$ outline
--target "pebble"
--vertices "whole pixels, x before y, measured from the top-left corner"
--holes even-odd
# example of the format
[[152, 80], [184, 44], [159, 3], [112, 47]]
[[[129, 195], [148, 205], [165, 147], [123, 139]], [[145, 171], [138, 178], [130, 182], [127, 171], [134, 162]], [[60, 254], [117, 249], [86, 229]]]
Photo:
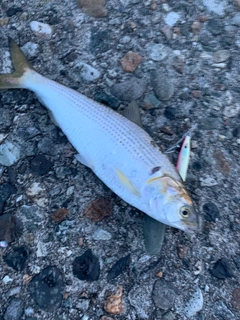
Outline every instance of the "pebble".
[[180, 18], [180, 15], [176, 12], [169, 12], [164, 18], [165, 23], [169, 26], [171, 27], [175, 25]]
[[112, 96], [107, 94], [108, 93], [102, 92], [100, 91], [95, 94], [94, 99], [100, 103], [101, 103], [115, 110], [117, 110], [120, 104], [118, 100]]
[[[223, 24], [221, 20], [219, 19], [217, 19], [213, 18], [208, 21], [207, 27], [210, 32], [215, 36], [222, 34], [223, 30]], [[206, 0], [204, 1], [209, 1], [207, 0]]]
[[30, 161], [30, 168], [33, 174], [37, 175], [38, 176], [42, 176], [48, 173], [48, 172], [53, 165], [53, 164], [45, 155], [41, 154], [36, 156]]
[[169, 53], [169, 49], [168, 47], [163, 45], [164, 44], [154, 44], [152, 45], [148, 45], [146, 49], [147, 49], [149, 59], [153, 60], [154, 61], [162, 61], [168, 57]]
[[79, 6], [83, 11], [86, 14], [93, 17], [98, 18], [99, 18], [107, 16], [107, 11], [105, 8], [105, 6], [106, 0], [78, 0], [77, 2]]
[[145, 284], [144, 288], [142, 285], [134, 285], [131, 289], [129, 293], [128, 298], [130, 303], [135, 309], [140, 320], [141, 319], [149, 319], [152, 312], [152, 302], [151, 298], [152, 286], [146, 286]]
[[236, 104], [234, 105], [226, 106], [223, 111], [224, 116], [228, 117], [229, 118], [230, 118], [238, 116], [239, 113], [240, 115], [240, 104]]
[[179, 244], [177, 247], [177, 253], [180, 259], [183, 259], [187, 254], [189, 250], [190, 249], [186, 246], [182, 245]]
[[232, 295], [232, 299], [231, 301], [234, 308], [238, 310], [240, 309], [240, 288], [235, 288], [233, 291]]
[[196, 313], [203, 309], [203, 298], [202, 291], [197, 287], [193, 295], [190, 300], [186, 303], [183, 309], [183, 313], [189, 318], [190, 318], [196, 315]]
[[4, 314], [4, 320], [20, 320], [22, 317], [24, 309], [24, 304], [22, 300], [18, 298], [13, 298], [10, 302]]
[[69, 212], [69, 210], [64, 208], [60, 208], [58, 209], [51, 214], [51, 218], [56, 222], [60, 222], [63, 221], [68, 214]]
[[11, 251], [6, 254], [3, 258], [4, 262], [10, 267], [17, 271], [22, 271], [24, 268], [26, 264], [26, 262], [28, 258], [28, 253], [25, 247], [21, 246], [22, 247], [13, 247]]
[[76, 305], [76, 308], [81, 310], [83, 311], [87, 311], [87, 310], [89, 307], [90, 301], [86, 299], [82, 299], [78, 301]]
[[8, 25], [9, 21], [9, 18], [0, 18], [0, 27], [2, 27], [6, 25]]
[[214, 310], [214, 317], [220, 319], [232, 320], [236, 320], [236, 318], [234, 314], [229, 310], [223, 302], [224, 301], [218, 300], [217, 303], [216, 301], [212, 307], [213, 312]]
[[131, 259], [130, 255], [128, 255], [126, 256], [121, 258], [117, 261], [115, 263], [111, 268], [108, 273], [107, 278], [108, 281], [110, 281], [115, 278], [117, 277], [130, 265]]
[[215, 52], [214, 51], [213, 57], [213, 61], [216, 63], [220, 63], [225, 61], [229, 59], [230, 55], [230, 52], [227, 50], [219, 50]]
[[167, 40], [171, 40], [173, 35], [172, 28], [170, 26], [166, 25], [164, 26], [159, 30], [165, 35], [165, 36]]
[[171, 120], [175, 119], [176, 112], [176, 108], [169, 106], [167, 106], [164, 111], [164, 116], [169, 119]]
[[214, 266], [210, 271], [211, 275], [219, 279], [225, 280], [224, 279], [233, 277], [233, 273], [232, 268], [229, 262], [226, 258], [222, 258], [215, 262]]
[[226, 9], [228, 4], [226, 1], [226, 0], [217, 1], [215, 0], [202, 0], [203, 4], [207, 9], [209, 12], [213, 12], [219, 15], [224, 15]]
[[73, 270], [73, 275], [79, 279], [79, 280], [94, 281], [98, 280], [100, 273], [100, 266], [98, 258], [94, 255], [92, 253], [91, 249], [88, 249], [84, 254], [75, 258], [72, 264]]
[[174, 304], [176, 297], [176, 290], [172, 283], [163, 279], [160, 279], [155, 282], [154, 287], [152, 294], [152, 297], [156, 307], [166, 310], [174, 306]]
[[14, 241], [20, 235], [21, 231], [21, 225], [18, 219], [14, 216], [10, 214], [2, 214], [4, 215], [0, 215], [0, 240], [3, 240], [7, 242], [8, 244]]
[[140, 79], [135, 77], [131, 77], [131, 79], [125, 81], [120, 83], [115, 83], [111, 88], [111, 92], [114, 96], [120, 100], [127, 101], [137, 100], [139, 98], [143, 95], [146, 89], [147, 85], [147, 83], [145, 79]]
[[109, 50], [110, 48], [110, 36], [111, 32], [108, 30], [99, 30], [99, 27], [93, 27], [91, 30], [91, 34], [89, 47], [91, 51], [91, 53], [96, 54], [94, 55], [100, 54]]
[[5, 284], [9, 283], [13, 281], [14, 280], [7, 275], [5, 276], [4, 277], [2, 280], [3, 283]]
[[123, 288], [122, 286], [118, 286], [116, 291], [117, 292], [113, 294], [109, 296], [108, 296], [104, 304], [104, 310], [107, 312], [111, 314], [120, 314], [124, 313], [124, 305], [122, 299], [123, 301]]
[[134, 52], [130, 51], [120, 60], [121, 68], [126, 72], [132, 72], [136, 70], [142, 59], [142, 57], [138, 54]]
[[19, 146], [15, 145], [14, 145], [10, 142], [6, 142], [0, 145], [0, 164], [6, 166], [11, 166], [15, 163], [20, 159], [20, 150]]
[[53, 32], [53, 28], [49, 25], [45, 23], [43, 23], [36, 21], [31, 21], [30, 23], [30, 27], [33, 32], [37, 34], [35, 35], [43, 36], [50, 40], [51, 37]]
[[226, 176], [228, 176], [230, 172], [231, 168], [229, 163], [224, 156], [220, 150], [215, 150], [213, 154], [214, 158], [216, 161], [216, 166], [219, 171]]
[[201, 23], [198, 21], [194, 21], [192, 25], [191, 26], [192, 32], [197, 35], [198, 34], [200, 34], [201, 28]]
[[177, 317], [170, 311], [168, 311], [168, 312], [164, 314], [161, 318], [161, 320], [173, 320]]
[[63, 277], [59, 269], [53, 266], [48, 266], [40, 273], [34, 277], [31, 281], [28, 286], [31, 297], [38, 306], [40, 308], [46, 311], [51, 312], [58, 309], [62, 303], [64, 290], [64, 286]]
[[231, 20], [231, 24], [239, 27], [240, 25], [240, 13], [237, 13]]
[[179, 54], [177, 55], [175, 55], [172, 61], [173, 66], [176, 70], [178, 72], [181, 74], [183, 73], [185, 64], [185, 57], [183, 55]]
[[142, 105], [142, 108], [146, 110], [154, 109], [159, 107], [161, 103], [156, 97], [155, 95], [150, 93], [150, 94], [145, 95]]
[[24, 10], [20, 7], [13, 7], [9, 8], [6, 12], [6, 13], [8, 17], [12, 17], [13, 16], [19, 12], [21, 12]]
[[151, 74], [152, 85], [155, 93], [157, 97], [161, 100], [165, 101], [170, 99], [173, 96], [174, 92], [174, 86], [171, 79], [169, 78], [165, 75], [155, 71], [154, 70]]
[[40, 207], [46, 207], [48, 204], [48, 200], [46, 197], [46, 192], [45, 187], [41, 184], [37, 182], [33, 182], [26, 190], [26, 194], [28, 198], [38, 205]]
[[27, 317], [32, 316], [34, 313], [34, 309], [31, 307], [27, 307], [24, 311], [24, 312]]
[[77, 73], [78, 75], [78, 68], [80, 72], [80, 75], [84, 81], [91, 82], [97, 80], [101, 75], [101, 73], [96, 69], [89, 65], [85, 63], [82, 63], [78, 64], [75, 70]]
[[5, 206], [6, 202], [12, 194], [15, 194], [17, 190], [16, 187], [11, 184], [7, 182], [5, 182], [0, 184], [0, 214], [2, 214]]
[[207, 187], [211, 187], [219, 184], [218, 183], [214, 178], [213, 178], [209, 176], [204, 177], [206, 178], [200, 178], [200, 185], [204, 187], [204, 186]]
[[33, 58], [37, 56], [39, 52], [39, 45], [35, 43], [31, 42], [28, 42], [24, 44], [21, 48], [21, 49], [24, 54], [28, 59]]
[[92, 238], [97, 241], [102, 240], [106, 241], [111, 239], [112, 237], [112, 235], [108, 232], [105, 230], [98, 228], [100, 229], [98, 229], [93, 233]]
[[240, 0], [233, 0], [235, 5], [239, 8], [237, 9], [240, 9]]
[[205, 218], [207, 221], [211, 221], [215, 222], [217, 220], [215, 219], [220, 219], [220, 216], [218, 207], [212, 202], [208, 202], [203, 205], [203, 210], [205, 213]]
[[97, 222], [101, 221], [104, 217], [111, 215], [113, 212], [113, 208], [110, 201], [108, 199], [104, 198], [98, 198], [90, 202], [90, 203], [85, 209], [83, 213], [87, 218], [93, 222]]

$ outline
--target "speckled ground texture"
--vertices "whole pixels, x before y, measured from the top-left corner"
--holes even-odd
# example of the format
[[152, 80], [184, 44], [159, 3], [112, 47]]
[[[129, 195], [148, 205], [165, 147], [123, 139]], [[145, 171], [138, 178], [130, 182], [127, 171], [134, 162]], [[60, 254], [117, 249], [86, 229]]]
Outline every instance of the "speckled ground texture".
[[[92, 1], [90, 6], [88, 1], [44, 0], [0, 0], [0, 73], [11, 71], [8, 43], [9, 35], [18, 43], [36, 70], [43, 75], [78, 91], [93, 99], [98, 99], [116, 109], [126, 107], [133, 97], [140, 107], [143, 125], [163, 150], [171, 146], [194, 124], [199, 125], [193, 136], [191, 160], [186, 185], [204, 222], [203, 231], [192, 237], [168, 226], [160, 255], [148, 255], [145, 250], [142, 226], [143, 214], [125, 203], [115, 195], [88, 169], [74, 159], [75, 150], [50, 119], [47, 111], [29, 90], [6, 90], [0, 92], [0, 239], [8, 242], [8, 248], [0, 248], [0, 319], [49, 319], [59, 320], [72, 319], [94, 320], [125, 319], [222, 319], [240, 319], [240, 232], [240, 93], [240, 0], [234, 0], [178, 0], [122, 0]], [[122, 58], [130, 51], [130, 68]], [[170, 154], [171, 162], [176, 163], [178, 153]], [[110, 295], [117, 305], [111, 306]], [[97, 205], [96, 217], [91, 217]], [[109, 273], [116, 261], [118, 266]]]

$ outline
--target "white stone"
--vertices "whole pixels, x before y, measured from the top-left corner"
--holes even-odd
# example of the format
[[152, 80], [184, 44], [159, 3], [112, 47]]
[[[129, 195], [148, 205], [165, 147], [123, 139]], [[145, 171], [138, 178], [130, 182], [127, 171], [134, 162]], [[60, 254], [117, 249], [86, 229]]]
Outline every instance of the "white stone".
[[161, 61], [165, 59], [168, 55], [169, 53], [169, 49], [165, 46], [161, 44], [154, 44], [152, 45], [148, 45], [146, 49], [147, 49], [149, 58], [154, 61]]
[[2, 280], [4, 284], [6, 284], [13, 281], [13, 279], [8, 276], [7, 274]]
[[36, 253], [37, 257], [43, 257], [47, 255], [48, 254], [45, 244], [40, 241], [38, 241], [37, 246], [37, 251]]
[[21, 49], [26, 57], [27, 57], [31, 58], [36, 56], [39, 50], [39, 45], [35, 43], [31, 42], [28, 42], [24, 44], [21, 48]]
[[212, 186], [218, 185], [218, 182], [213, 178], [209, 176], [208, 176], [204, 178], [200, 178], [200, 185], [203, 186], [211, 187]]
[[102, 229], [98, 229], [93, 233], [92, 238], [95, 240], [110, 240], [112, 237], [112, 235], [108, 232]]
[[197, 286], [197, 288], [190, 300], [187, 302], [183, 310], [183, 313], [188, 317], [192, 317], [203, 308], [203, 298], [202, 291]]
[[30, 26], [31, 30], [37, 34], [41, 35], [45, 35], [46, 36], [51, 37], [53, 30], [51, 26], [47, 24], [36, 21], [32, 21], [31, 23], [30, 21]]
[[12, 165], [20, 159], [20, 151], [19, 147], [15, 146], [11, 143], [9, 142], [3, 143], [5, 144], [0, 145], [0, 164], [4, 165], [5, 166], [10, 166]]
[[227, 118], [236, 117], [240, 112], [240, 105], [238, 104], [233, 105], [227, 106], [225, 107], [223, 112], [224, 116], [229, 117]]
[[227, 1], [225, 0], [202, 0], [202, 1], [204, 5], [208, 10], [208, 11], [213, 12], [219, 15], [223, 15], [225, 10], [227, 6]]
[[101, 74], [100, 73], [98, 70], [89, 65], [85, 63], [82, 63], [78, 66], [80, 66], [80, 71], [81, 77], [85, 80], [89, 82], [93, 81], [99, 78]]
[[30, 186], [26, 191], [26, 195], [39, 206], [42, 207], [46, 207], [48, 204], [48, 200], [46, 197], [46, 191], [44, 187], [39, 184], [41, 183], [35, 182], [30, 185]]
[[172, 27], [172, 25], [173, 27], [180, 18], [180, 15], [176, 12], [169, 12], [165, 17], [164, 19], [166, 24]]

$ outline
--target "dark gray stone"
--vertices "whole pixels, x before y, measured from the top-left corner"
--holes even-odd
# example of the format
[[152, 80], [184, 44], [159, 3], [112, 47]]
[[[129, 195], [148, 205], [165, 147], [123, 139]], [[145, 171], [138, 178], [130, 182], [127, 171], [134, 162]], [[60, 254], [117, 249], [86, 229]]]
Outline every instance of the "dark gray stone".
[[147, 83], [145, 79], [141, 79], [133, 77], [132, 78], [121, 83], [117, 83], [112, 86], [111, 88], [111, 92], [114, 96], [120, 100], [127, 101], [135, 100], [141, 97], [145, 91], [146, 89]]
[[215, 36], [220, 35], [223, 31], [223, 22], [219, 19], [213, 19], [209, 20], [209, 21], [207, 25], [208, 30]]
[[152, 296], [154, 302], [156, 307], [166, 310], [174, 306], [174, 304], [176, 297], [176, 290], [172, 283], [164, 280], [162, 279], [160, 279], [155, 282], [153, 291]]
[[156, 95], [159, 99], [164, 101], [168, 100], [173, 96], [174, 92], [174, 86], [172, 80], [162, 73], [159, 73], [155, 71], [153, 71], [151, 75], [151, 79], [153, 88]]
[[214, 203], [210, 202], [203, 204], [203, 210], [205, 213], [205, 219], [208, 221], [216, 221], [217, 218], [220, 219], [219, 209], [218, 208]]
[[28, 258], [28, 253], [25, 247], [14, 247], [11, 251], [4, 256], [3, 259], [6, 264], [12, 268], [17, 271], [21, 271], [24, 269], [26, 262]]
[[225, 280], [224, 279], [233, 277], [233, 272], [231, 266], [229, 262], [226, 258], [223, 258], [216, 261], [212, 270], [210, 270], [211, 275], [219, 279]]
[[93, 255], [91, 250], [89, 248], [84, 254], [78, 257], [76, 257], [72, 264], [73, 268], [73, 273], [77, 278], [81, 280], [94, 281], [98, 280], [100, 272], [100, 265], [98, 259], [95, 255]]
[[109, 281], [115, 278], [121, 274], [129, 265], [131, 260], [130, 255], [128, 255], [124, 257], [119, 259], [111, 268], [109, 271], [107, 278], [108, 282]]

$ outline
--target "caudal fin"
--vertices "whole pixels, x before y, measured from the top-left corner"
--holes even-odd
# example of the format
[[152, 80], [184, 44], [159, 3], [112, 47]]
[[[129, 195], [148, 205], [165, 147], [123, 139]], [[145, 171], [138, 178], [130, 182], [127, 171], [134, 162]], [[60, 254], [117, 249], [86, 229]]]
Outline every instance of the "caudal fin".
[[20, 49], [14, 41], [10, 37], [9, 40], [9, 44], [13, 67], [15, 70], [13, 73], [9, 74], [4, 74], [0, 75], [0, 89], [17, 88], [23, 88], [24, 86], [24, 74], [29, 70], [33, 70], [33, 68], [29, 62], [27, 60]]

